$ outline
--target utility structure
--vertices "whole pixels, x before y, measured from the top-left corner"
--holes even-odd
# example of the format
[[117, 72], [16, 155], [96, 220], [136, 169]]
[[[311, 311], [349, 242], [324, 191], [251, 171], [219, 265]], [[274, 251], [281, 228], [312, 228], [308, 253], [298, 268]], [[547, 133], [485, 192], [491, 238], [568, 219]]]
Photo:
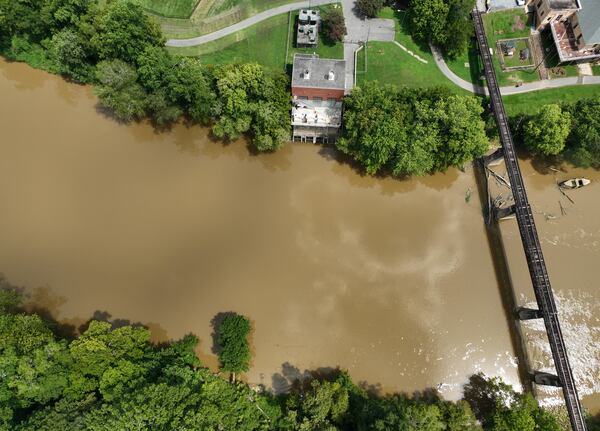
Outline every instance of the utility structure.
[[475, 8], [472, 12], [476, 35], [484, 67], [492, 107], [500, 134], [502, 149], [494, 153], [496, 157], [490, 157], [487, 161], [503, 157], [505, 161], [515, 205], [510, 206], [516, 217], [538, 307], [538, 310], [522, 309], [517, 314], [523, 320], [543, 318], [557, 375], [535, 371], [532, 376], [534, 383], [541, 385], [561, 386], [573, 431], [587, 431], [583, 411], [581, 406], [562, 333], [553, 293], [546, 267], [533, 216], [518, 163], [512, 137], [497, 80], [486, 36], [481, 13]]

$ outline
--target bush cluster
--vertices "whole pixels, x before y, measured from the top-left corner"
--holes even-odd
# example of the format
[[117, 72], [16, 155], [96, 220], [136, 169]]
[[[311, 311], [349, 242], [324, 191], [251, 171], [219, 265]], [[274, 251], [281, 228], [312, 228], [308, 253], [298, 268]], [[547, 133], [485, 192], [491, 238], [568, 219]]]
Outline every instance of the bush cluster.
[[[539, 407], [531, 395], [519, 394], [498, 380], [475, 374], [465, 389], [465, 399], [457, 402], [444, 401], [433, 391], [410, 397], [402, 394], [380, 395], [369, 393], [352, 382], [347, 373], [337, 370], [325, 378], [311, 377], [293, 384], [290, 393], [277, 396], [263, 390], [254, 390], [243, 382], [228, 382], [201, 365], [194, 351], [199, 339], [189, 334], [179, 341], [158, 345], [151, 343], [148, 328], [128, 325], [116, 327], [107, 322], [91, 321], [81, 329], [81, 335], [65, 339], [57, 336], [50, 325], [39, 316], [19, 311], [21, 296], [0, 277], [0, 429], [22, 431], [88, 430], [95, 431], [132, 430], [289, 430], [341, 430], [472, 431], [483, 430], [528, 431], [560, 431], [555, 418]], [[236, 344], [246, 336], [250, 325], [243, 316], [231, 315], [220, 333], [221, 340]], [[291, 374], [300, 374], [299, 370], [288, 370]], [[273, 378], [286, 379], [281, 374]]]
[[234, 139], [243, 134], [249, 134], [256, 149], [264, 151], [280, 148], [288, 139], [290, 129], [288, 112], [289, 108], [288, 81], [286, 75], [268, 72], [256, 64], [243, 64], [238, 66], [208, 67], [196, 59], [173, 57], [164, 48], [165, 41], [157, 24], [146, 14], [138, 3], [121, 0], [99, 1], [95, 0], [44, 0], [22, 1], [0, 0], [0, 53], [12, 59], [28, 62], [33, 66], [57, 73], [77, 82], [94, 84], [101, 105], [108, 109], [120, 120], [131, 121], [149, 117], [157, 126], [165, 126], [184, 117], [192, 122], [212, 125], [216, 136], [226, 139]]
[[517, 136], [532, 154], [544, 156], [556, 156], [560, 159], [566, 160], [578, 167], [593, 168], [600, 169], [600, 97], [581, 99], [575, 103], [553, 104], [545, 105], [537, 112], [512, 121], [518, 125]]
[[397, 177], [425, 174], [446, 169], [450, 166], [461, 166], [466, 162], [485, 153], [488, 148], [488, 139], [485, 133], [485, 124], [481, 118], [483, 110], [479, 101], [475, 97], [454, 95], [444, 88], [420, 89], [402, 88], [370, 82], [356, 89], [346, 99], [342, 136], [337, 143], [337, 147], [360, 163], [369, 175], [390, 173]]

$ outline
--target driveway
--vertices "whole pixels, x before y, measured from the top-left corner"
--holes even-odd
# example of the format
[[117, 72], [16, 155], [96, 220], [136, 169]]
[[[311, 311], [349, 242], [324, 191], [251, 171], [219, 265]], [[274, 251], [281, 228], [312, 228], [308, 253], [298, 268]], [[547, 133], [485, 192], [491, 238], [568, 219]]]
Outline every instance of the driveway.
[[356, 0], [341, 0], [343, 12], [347, 30], [347, 34], [344, 39], [344, 58], [346, 62], [346, 92], [350, 91], [354, 85], [355, 53], [361, 44], [370, 41], [394, 41], [395, 37], [395, 24], [393, 20], [389, 19], [368, 19], [360, 16], [356, 11]]

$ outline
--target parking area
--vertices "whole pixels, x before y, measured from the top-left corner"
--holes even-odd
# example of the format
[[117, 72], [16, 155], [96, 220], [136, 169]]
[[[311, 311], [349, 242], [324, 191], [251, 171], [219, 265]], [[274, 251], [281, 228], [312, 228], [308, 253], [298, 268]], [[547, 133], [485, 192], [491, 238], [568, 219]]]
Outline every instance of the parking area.
[[524, 5], [521, 6], [517, 4], [517, 0], [488, 0], [487, 4], [488, 6], [488, 10], [490, 11], [494, 11], [507, 9], [520, 7], [524, 7]]

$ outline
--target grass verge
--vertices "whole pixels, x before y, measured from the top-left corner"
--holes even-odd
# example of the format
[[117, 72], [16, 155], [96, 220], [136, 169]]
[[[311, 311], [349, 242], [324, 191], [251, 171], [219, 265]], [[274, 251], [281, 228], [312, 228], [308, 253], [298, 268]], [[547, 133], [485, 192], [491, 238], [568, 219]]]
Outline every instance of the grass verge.
[[[149, 14], [155, 18], [167, 39], [179, 39], [190, 38], [208, 34], [235, 24], [263, 11], [293, 2], [295, 0], [230, 0], [220, 1], [201, 0], [189, 15], [182, 17], [162, 14], [151, 9], [148, 9]], [[147, 2], [160, 0], [142, 0]]]
[[600, 85], [576, 85], [578, 86], [564, 87], [553, 89], [549, 89], [509, 96], [504, 96], [503, 99], [507, 113], [510, 117], [522, 113], [527, 113], [531, 114], [537, 112], [542, 105], [555, 103], [572, 102], [582, 99], [600, 96]]
[[[326, 44], [320, 34], [318, 48], [294, 48], [295, 25], [296, 11], [288, 14], [282, 14], [268, 19], [260, 23], [238, 32], [209, 43], [192, 47], [178, 48], [168, 48], [174, 55], [197, 56], [207, 64], [217, 65], [231, 63], [256, 62], [266, 67], [276, 70], [282, 70], [292, 63], [294, 52], [311, 53], [315, 52], [323, 58], [343, 58], [343, 43]], [[323, 6], [319, 8], [322, 14], [333, 8], [338, 4]]]
[[200, 0], [139, 0], [140, 5], [145, 9], [153, 14], [165, 17], [180, 18], [189, 18], [192, 14]]
[[[369, 42], [359, 54], [359, 66], [366, 55], [366, 73], [357, 75], [357, 83], [376, 80], [382, 83], [388, 83], [400, 86], [421, 87], [436, 86], [440, 85], [447, 86], [457, 93], [469, 94], [450, 82], [437, 67], [428, 46], [424, 46], [413, 40], [408, 28], [408, 19], [405, 14], [386, 7], [381, 12], [378, 17], [392, 19], [396, 22], [395, 40], [407, 49], [406, 51], [393, 42]], [[419, 60], [414, 56], [424, 59], [426, 63]]]

